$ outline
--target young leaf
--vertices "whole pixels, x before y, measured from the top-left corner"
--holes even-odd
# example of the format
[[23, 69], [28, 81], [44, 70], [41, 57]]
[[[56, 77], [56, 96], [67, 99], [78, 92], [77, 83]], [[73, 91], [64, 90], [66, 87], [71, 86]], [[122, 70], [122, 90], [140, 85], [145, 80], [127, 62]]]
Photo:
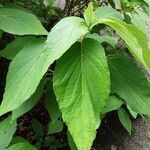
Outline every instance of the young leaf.
[[37, 139], [39, 139], [43, 137], [44, 133], [43, 127], [40, 121], [39, 121], [35, 119], [33, 119], [32, 122], [32, 127], [35, 133]]
[[47, 83], [46, 96], [45, 94], [46, 102], [46, 107], [49, 113], [50, 117], [52, 121], [53, 122], [55, 122], [60, 116], [61, 118], [61, 113], [59, 109], [58, 104], [56, 100], [56, 98], [54, 94], [52, 82], [50, 79]]
[[85, 39], [81, 44], [77, 43], [71, 47], [69, 51], [63, 55], [63, 56], [58, 62], [54, 76], [53, 83], [54, 81], [54, 91], [56, 95], [59, 106], [62, 113], [62, 116], [67, 125], [72, 136], [77, 146], [78, 150], [88, 150], [91, 146], [94, 139], [96, 135], [96, 130], [99, 126], [100, 122], [100, 116], [106, 104], [109, 93], [110, 82], [109, 79], [109, 72], [107, 62], [105, 55], [104, 50], [100, 44], [96, 41], [92, 39]]
[[0, 150], [3, 150], [8, 146], [11, 141], [14, 134], [17, 128], [16, 125], [17, 127], [16, 121], [11, 122], [11, 118], [10, 116], [4, 120], [0, 122]]
[[127, 104], [127, 108], [134, 119], [136, 119], [138, 115], [138, 113], [132, 110], [130, 106], [128, 105]]
[[28, 143], [24, 142], [21, 142], [17, 143], [13, 145], [12, 145], [5, 149], [6, 150], [37, 150], [34, 146]]
[[107, 104], [103, 112], [104, 113], [105, 113], [119, 109], [123, 103], [120, 99], [115, 96], [110, 96], [108, 100]]
[[0, 8], [0, 29], [4, 31], [12, 34], [21, 35], [47, 35], [48, 33], [42, 25], [40, 21], [37, 18], [37, 17], [32, 14], [22, 10], [9, 8]]
[[[129, 48], [129, 49], [132, 54], [136, 59], [138, 61], [144, 65], [147, 70], [148, 70], [148, 66], [150, 69], [149, 63], [145, 62], [144, 57], [143, 59], [143, 54], [146, 49], [148, 49], [148, 42], [146, 34], [137, 28], [122, 21], [118, 19], [112, 18], [114, 19], [106, 18], [100, 18], [97, 14], [97, 19], [95, 19], [95, 22], [91, 25], [90, 29], [97, 24], [105, 24], [113, 28], [123, 39], [126, 43]], [[148, 51], [149, 54], [150, 56], [150, 52]]]
[[[4, 94], [2, 103], [0, 107], [0, 116], [5, 113], [7, 112], [15, 109], [22, 105], [22, 103], [26, 101], [35, 91], [40, 81], [50, 65], [57, 59], [61, 57], [63, 53], [64, 53], [69, 49], [72, 44], [76, 42], [79, 38], [88, 32], [88, 28], [86, 25], [84, 20], [77, 17], [69, 17], [61, 20], [51, 31], [48, 37], [47, 43], [47, 46], [45, 46], [45, 42], [41, 39], [37, 39], [33, 40], [25, 46], [13, 60], [10, 65], [9, 70], [7, 77], [5, 92]], [[21, 90], [23, 86], [24, 90]]]
[[131, 123], [129, 116], [127, 112], [124, 108], [120, 108], [119, 110], [118, 108], [118, 116], [120, 121], [124, 127], [129, 133], [131, 135], [132, 124]]
[[108, 57], [111, 75], [111, 83], [113, 92], [118, 94], [120, 97], [124, 99], [131, 108], [132, 110], [136, 112], [150, 115], [150, 108], [149, 110], [150, 102], [150, 83], [145, 77], [144, 73], [137, 67], [135, 63], [126, 56], [122, 54], [118, 53], [120, 54], [112, 55]]
[[12, 120], [15, 120], [24, 114], [29, 111], [36, 105], [40, 98], [43, 92], [45, 80], [45, 77], [42, 81], [41, 79], [41, 82], [37, 88], [34, 94], [25, 102], [18, 108], [12, 111]]
[[91, 3], [93, 2], [89, 3], [88, 8], [86, 9], [84, 13], [84, 17], [88, 26], [90, 26], [94, 20], [95, 18], [95, 16], [93, 8], [93, 3]]
[[14, 40], [14, 41], [7, 45], [4, 49], [0, 51], [0, 57], [4, 57], [11, 60], [16, 56], [25, 45], [33, 39], [35, 39], [35, 37], [28, 36], [30, 37], [26, 36], [24, 37], [19, 37]]
[[15, 136], [15, 138], [14, 136], [9, 145], [9, 146], [14, 145], [14, 144], [22, 142], [29, 143], [29, 141], [19, 136]]
[[48, 125], [48, 134], [52, 134], [57, 133], [63, 130], [63, 122], [60, 120], [56, 120], [55, 122], [51, 121]]

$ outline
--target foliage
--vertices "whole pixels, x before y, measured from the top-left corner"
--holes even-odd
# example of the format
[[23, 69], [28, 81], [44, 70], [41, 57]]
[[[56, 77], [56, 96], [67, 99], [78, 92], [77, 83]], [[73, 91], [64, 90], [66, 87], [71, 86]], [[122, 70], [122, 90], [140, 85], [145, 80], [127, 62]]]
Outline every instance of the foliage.
[[[149, 74], [150, 70], [150, 50], [148, 47], [147, 28], [146, 21], [150, 12], [149, 6], [150, 4], [148, 0], [110, 0], [102, 2], [94, 1], [87, 6], [87, 2], [81, 1], [80, 2], [74, 1], [67, 2], [63, 10], [56, 8], [51, 0], [38, 1], [30, 0], [28, 2], [15, 0], [14, 2], [4, 1], [0, 7], [0, 31], [1, 39], [7, 34], [13, 37], [13, 41], [9, 43], [5, 43], [5, 48], [0, 51], [0, 56], [5, 58], [11, 60], [7, 76], [5, 90], [0, 107], [0, 116], [8, 113], [8, 117], [0, 122], [0, 137], [5, 140], [0, 140], [0, 149], [13, 150], [17, 148], [19, 150], [29, 149], [33, 150], [45, 147], [49, 149], [55, 149], [62, 146], [55, 138], [54, 134], [61, 132], [66, 125], [68, 128], [68, 142], [71, 149], [86, 150], [90, 149], [95, 138], [96, 132], [107, 113], [114, 111], [118, 111], [118, 118], [130, 135], [132, 129], [131, 118], [136, 118], [138, 114], [143, 115], [150, 115], [149, 104], [150, 106], [150, 83], [145, 74]], [[24, 114], [32, 109], [39, 101], [41, 97], [49, 115], [46, 133], [41, 122], [34, 117], [32, 121], [32, 127], [35, 133], [37, 142], [33, 145], [24, 139], [15, 136], [17, 118], [19, 118]], [[52, 20], [58, 22], [51, 30], [52, 24], [48, 24]], [[81, 3], [83, 8], [87, 8], [82, 13]], [[11, 116], [8, 112], [12, 112]]]

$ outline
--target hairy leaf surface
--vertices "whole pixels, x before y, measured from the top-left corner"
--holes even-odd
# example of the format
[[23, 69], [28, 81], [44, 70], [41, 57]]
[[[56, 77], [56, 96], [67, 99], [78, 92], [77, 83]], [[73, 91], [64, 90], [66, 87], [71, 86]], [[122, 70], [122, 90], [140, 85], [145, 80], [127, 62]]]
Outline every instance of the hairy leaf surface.
[[106, 57], [105, 56], [104, 50], [100, 44], [96, 41], [92, 39], [85, 39], [81, 44], [77, 43], [71, 47], [69, 51], [65, 54], [62, 57], [59, 61], [57, 65], [56, 70], [54, 77], [54, 89], [63, 118], [66, 123], [73, 138], [77, 146], [78, 150], [88, 150], [91, 146], [94, 139], [96, 135], [96, 130], [99, 126], [100, 122], [100, 115], [103, 110], [105, 105], [106, 105], [109, 92], [109, 74]]
[[84, 20], [77, 17], [71, 17], [63, 19], [51, 30], [46, 44], [44, 40], [38, 39], [33, 40], [25, 46], [13, 60], [10, 65], [9, 70], [7, 77], [6, 86], [4, 95], [2, 103], [0, 107], [0, 115], [1, 115], [7, 112], [15, 109], [22, 105], [22, 103], [26, 101], [35, 91], [40, 81], [50, 65], [57, 59], [61, 57], [63, 53], [64, 53], [69, 49], [72, 44], [76, 42], [79, 38], [88, 32], [88, 29], [86, 25]]

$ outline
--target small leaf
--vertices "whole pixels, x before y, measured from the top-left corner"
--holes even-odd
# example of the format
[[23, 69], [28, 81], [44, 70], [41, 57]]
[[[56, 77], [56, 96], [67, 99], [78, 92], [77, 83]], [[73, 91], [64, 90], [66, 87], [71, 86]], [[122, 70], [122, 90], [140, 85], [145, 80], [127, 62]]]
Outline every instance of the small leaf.
[[94, 3], [90, 2], [87, 9], [86, 9], [84, 13], [84, 17], [88, 26], [90, 26], [94, 20], [95, 18], [95, 16], [93, 8], [93, 4]]
[[53, 122], [55, 122], [60, 116], [61, 118], [61, 113], [59, 109], [58, 102], [57, 104], [56, 98], [54, 94], [52, 82], [50, 79], [47, 83], [46, 96], [45, 94], [46, 102], [46, 107], [49, 113], [50, 117], [52, 121]]
[[119, 110], [118, 108], [118, 116], [120, 121], [124, 127], [129, 133], [131, 135], [132, 124], [131, 123], [129, 116], [127, 112], [124, 108], [120, 108]]
[[21, 35], [39, 35], [47, 35], [48, 33], [42, 25], [40, 21], [37, 18], [37, 17], [32, 14], [22, 10], [9, 8], [0, 8], [0, 29], [4, 31], [12, 34]]
[[10, 143], [15, 132], [17, 128], [17, 126], [16, 121], [11, 122], [11, 118], [10, 116], [4, 120], [0, 122], [0, 150], [4, 150], [9, 144]]
[[52, 134], [57, 133], [63, 130], [63, 122], [60, 120], [56, 120], [55, 122], [51, 121], [48, 125], [48, 134]]
[[24, 114], [32, 109], [38, 102], [43, 92], [45, 80], [44, 78], [42, 81], [41, 79], [41, 82], [38, 86], [34, 94], [25, 102], [18, 108], [12, 111], [12, 120], [15, 120]]
[[132, 110], [130, 106], [128, 105], [127, 104], [127, 108], [134, 119], [136, 119], [138, 115], [138, 113]]
[[18, 142], [20, 143], [17, 143], [13, 145], [12, 145], [9, 147], [4, 150], [37, 150], [34, 146], [28, 143], [22, 142]]
[[109, 77], [109, 72], [104, 50], [102, 46], [96, 41], [92, 39], [85, 39], [82, 43], [82, 47], [80, 43], [74, 44], [69, 50], [68, 52], [63, 55], [56, 66], [56, 68], [53, 81], [54, 91], [56, 95], [60, 110], [61, 110], [63, 120], [64, 120], [68, 127], [68, 129], [74, 140], [78, 149], [79, 150], [86, 150], [90, 149], [93, 141], [96, 135], [96, 130], [100, 124], [100, 116], [106, 104], [109, 93], [110, 84]]
[[117, 93], [120, 97], [124, 99], [131, 108], [133, 111], [144, 114], [150, 115], [150, 108], [149, 110], [150, 102], [150, 81], [147, 80], [144, 74], [136, 65], [131, 59], [124, 55], [120, 53], [119, 53], [115, 55], [110, 55], [108, 58], [110, 69], [111, 74], [111, 78], [112, 92]]
[[35, 133], [37, 139], [41, 139], [39, 138], [43, 137], [44, 134], [43, 127], [40, 121], [39, 121], [35, 119], [33, 119], [32, 122], [32, 127]]
[[26, 37], [19, 37], [14, 40], [14, 41], [7, 45], [4, 49], [0, 51], [0, 56], [3, 57], [4, 57], [11, 60], [15, 57], [26, 44], [32, 40], [36, 38], [34, 37], [30, 37], [24, 36]]
[[123, 103], [120, 99], [115, 96], [110, 96], [108, 100], [107, 104], [103, 112], [104, 113], [106, 113], [119, 109]]

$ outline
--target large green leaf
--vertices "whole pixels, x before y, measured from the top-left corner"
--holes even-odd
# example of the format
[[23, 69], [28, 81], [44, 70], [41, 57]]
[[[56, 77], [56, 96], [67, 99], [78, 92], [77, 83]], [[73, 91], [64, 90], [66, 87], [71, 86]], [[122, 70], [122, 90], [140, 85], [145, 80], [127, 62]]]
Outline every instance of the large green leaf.
[[35, 147], [28, 143], [24, 142], [20, 142], [18, 143], [17, 143], [13, 145], [12, 145], [9, 147], [4, 150], [37, 150]]
[[150, 102], [150, 83], [145, 77], [144, 73], [137, 67], [135, 63], [126, 56], [122, 54], [115, 54], [117, 55], [110, 56], [108, 57], [111, 74], [111, 80], [112, 88], [113, 92], [118, 94], [120, 97], [124, 99], [131, 108], [134, 111], [140, 113], [146, 114], [150, 114], [150, 108], [149, 110]]
[[56, 71], [54, 77], [54, 89], [63, 118], [66, 123], [73, 138], [77, 146], [78, 150], [88, 150], [91, 146], [96, 134], [96, 130], [99, 126], [100, 122], [100, 115], [104, 108], [106, 104], [109, 93], [109, 84], [110, 86], [109, 78], [109, 74], [106, 57], [105, 56], [104, 50], [100, 44], [96, 41], [92, 39], [85, 39], [81, 44], [77, 43], [71, 47], [69, 51], [65, 54], [63, 56], [58, 62], [56, 67]]
[[45, 80], [43, 80], [45, 79], [41, 80], [41, 82], [37, 88], [34, 94], [25, 102], [18, 108], [12, 111], [12, 120], [15, 120], [24, 114], [32, 109], [38, 102], [43, 92]]
[[0, 107], [0, 115], [1, 115], [7, 112], [15, 109], [22, 105], [22, 103], [26, 101], [35, 91], [40, 81], [50, 65], [64, 53], [69, 49], [72, 44], [76, 42], [79, 38], [88, 32], [88, 29], [86, 25], [84, 20], [77, 17], [70, 17], [68, 18], [62, 19], [51, 31], [48, 37], [47, 43], [46, 44], [44, 40], [38, 39], [33, 40], [24, 47], [15, 58], [10, 65], [8, 74], [7, 76], [5, 92], [4, 94], [2, 103]]
[[4, 150], [9, 144], [12, 139], [13, 135], [15, 132], [17, 128], [16, 125], [17, 127], [16, 121], [11, 122], [11, 117], [9, 117], [4, 120], [0, 122], [0, 150]]
[[11, 60], [16, 56], [25, 45], [33, 39], [36, 37], [34, 37], [28, 36], [30, 37], [26, 36], [24, 37], [19, 37], [14, 40], [14, 41], [7, 45], [4, 49], [0, 51], [0, 57], [4, 57]]
[[100, 18], [97, 14], [97, 19], [95, 19], [95, 23], [92, 24], [90, 28], [91, 28], [96, 25], [100, 23], [101, 24], [105, 24], [113, 28], [122, 38], [126, 43], [130, 51], [135, 58], [146, 67], [146, 69], [150, 68], [150, 67], [148, 67], [149, 64], [144, 60], [143, 55], [144, 51], [148, 48], [148, 42], [146, 34], [137, 28], [118, 19], [112, 18], [114, 19], [106, 18], [108, 17], [104, 18], [103, 19], [100, 15]]
[[22, 10], [9, 8], [0, 8], [0, 29], [4, 31], [12, 34], [21, 35], [29, 34], [34, 35], [47, 35], [48, 33], [42, 25], [40, 21], [37, 18], [37, 17], [32, 14]]

